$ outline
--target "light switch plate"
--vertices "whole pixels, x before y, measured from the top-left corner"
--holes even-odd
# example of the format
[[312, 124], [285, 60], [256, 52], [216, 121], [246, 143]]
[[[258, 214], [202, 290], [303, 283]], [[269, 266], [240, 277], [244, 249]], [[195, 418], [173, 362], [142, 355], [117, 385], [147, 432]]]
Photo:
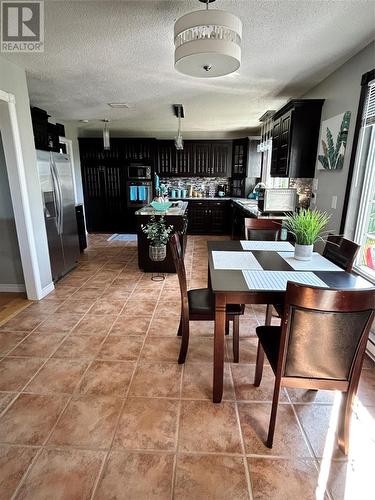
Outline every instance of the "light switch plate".
[[333, 196], [332, 197], [331, 208], [334, 209], [338, 208], [337, 207], [337, 196], [335, 195]]

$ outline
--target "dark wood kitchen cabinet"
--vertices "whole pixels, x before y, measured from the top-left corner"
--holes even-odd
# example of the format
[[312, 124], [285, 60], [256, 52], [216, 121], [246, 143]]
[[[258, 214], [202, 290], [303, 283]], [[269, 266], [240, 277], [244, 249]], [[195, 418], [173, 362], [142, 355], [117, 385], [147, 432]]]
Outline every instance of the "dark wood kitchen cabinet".
[[192, 176], [201, 177], [230, 177], [231, 171], [232, 141], [184, 141], [184, 149], [177, 151], [175, 148], [174, 141], [158, 141], [158, 155], [157, 166], [158, 174], [162, 176], [171, 177], [179, 176], [184, 177]]
[[126, 232], [127, 211], [126, 200], [126, 189], [125, 170], [119, 165], [111, 165], [82, 165], [82, 179], [85, 204], [86, 224], [88, 232]]
[[160, 176], [170, 176], [177, 175], [177, 152], [173, 141], [167, 140], [165, 141], [158, 141], [157, 150], [158, 157], [156, 166], [157, 172]]
[[156, 139], [135, 139], [113, 138], [110, 142], [110, 150], [103, 150], [103, 138], [80, 138], [79, 142], [82, 178], [87, 228], [88, 232], [125, 232], [134, 230], [134, 209], [127, 207], [126, 166], [132, 162], [144, 163], [153, 167], [156, 147]]
[[232, 141], [216, 141], [211, 143], [211, 175], [217, 177], [229, 177], [231, 174], [231, 167], [232, 145]]
[[248, 153], [249, 141], [247, 137], [242, 139], [237, 139], [233, 141], [232, 160], [232, 165], [231, 186], [230, 190], [232, 196], [237, 197], [245, 197], [245, 191], [246, 181], [248, 162]]
[[242, 139], [237, 139], [233, 141], [233, 147], [232, 170], [232, 178], [242, 178], [246, 177], [247, 171], [247, 166], [248, 146], [249, 142], [247, 138]]
[[103, 138], [79, 138], [79, 143], [81, 163], [88, 161], [101, 161], [105, 160], [112, 161], [119, 161], [128, 163], [132, 161], [137, 162], [144, 162], [148, 165], [153, 165], [156, 152], [156, 139], [144, 139], [110, 138], [110, 150], [103, 150]]
[[229, 234], [230, 216], [230, 202], [227, 200], [189, 200], [188, 205], [188, 234]]
[[277, 112], [275, 114], [273, 118], [272, 145], [271, 170], [271, 176], [276, 177], [291, 177], [310, 178], [314, 177], [317, 150], [320, 126], [321, 111], [324, 99], [302, 99], [300, 100], [292, 100]]

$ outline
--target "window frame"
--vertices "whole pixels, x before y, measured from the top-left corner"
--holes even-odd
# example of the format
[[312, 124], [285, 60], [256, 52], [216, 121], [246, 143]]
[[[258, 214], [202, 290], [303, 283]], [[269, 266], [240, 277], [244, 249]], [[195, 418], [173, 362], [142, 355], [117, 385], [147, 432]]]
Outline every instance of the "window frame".
[[355, 170], [357, 155], [357, 149], [360, 137], [360, 134], [362, 126], [362, 120], [367, 93], [368, 84], [373, 80], [375, 80], [375, 69], [374, 69], [362, 75], [361, 82], [361, 89], [356, 122], [353, 140], [353, 144], [352, 148], [347, 180], [341, 221], [340, 228], [340, 234], [344, 234], [345, 230], [346, 219], [347, 219], [350, 196]]

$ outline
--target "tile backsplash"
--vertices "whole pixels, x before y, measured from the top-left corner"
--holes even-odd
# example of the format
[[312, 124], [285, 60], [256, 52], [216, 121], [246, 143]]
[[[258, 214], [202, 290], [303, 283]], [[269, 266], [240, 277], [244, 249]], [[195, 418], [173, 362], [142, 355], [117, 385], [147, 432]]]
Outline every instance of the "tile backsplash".
[[[174, 189], [186, 189], [187, 185], [192, 185], [194, 190], [203, 190], [204, 196], [211, 197], [216, 196], [218, 190], [217, 188], [219, 184], [224, 184], [227, 188], [227, 192], [230, 196], [229, 190], [230, 186], [230, 178], [224, 177], [175, 177], [160, 177], [160, 183], [163, 183], [169, 190]], [[289, 187], [297, 189], [299, 200], [298, 206], [301, 208], [309, 208], [312, 194], [313, 183], [313, 179], [307, 178], [289, 178]]]
[[226, 177], [175, 177], [167, 177], [169, 178], [160, 177], [160, 184], [164, 184], [168, 189], [186, 189], [187, 185], [192, 185], [194, 191], [195, 190], [204, 191], [204, 196], [208, 196], [212, 197], [217, 195], [218, 185], [223, 184], [227, 187], [227, 193], [229, 188], [230, 179]]

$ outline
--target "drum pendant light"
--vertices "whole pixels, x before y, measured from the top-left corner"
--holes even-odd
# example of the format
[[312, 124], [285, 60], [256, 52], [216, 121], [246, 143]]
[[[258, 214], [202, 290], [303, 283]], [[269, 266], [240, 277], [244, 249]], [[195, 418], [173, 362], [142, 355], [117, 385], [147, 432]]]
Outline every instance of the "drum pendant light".
[[241, 62], [241, 50], [242, 22], [237, 16], [222, 10], [208, 9], [209, 3], [216, 0], [198, 0], [206, 5], [206, 9], [192, 12], [181, 17], [175, 23], [174, 29], [175, 51], [175, 69], [184, 74], [200, 78], [206, 78], [223, 76], [234, 72], [239, 69]]

